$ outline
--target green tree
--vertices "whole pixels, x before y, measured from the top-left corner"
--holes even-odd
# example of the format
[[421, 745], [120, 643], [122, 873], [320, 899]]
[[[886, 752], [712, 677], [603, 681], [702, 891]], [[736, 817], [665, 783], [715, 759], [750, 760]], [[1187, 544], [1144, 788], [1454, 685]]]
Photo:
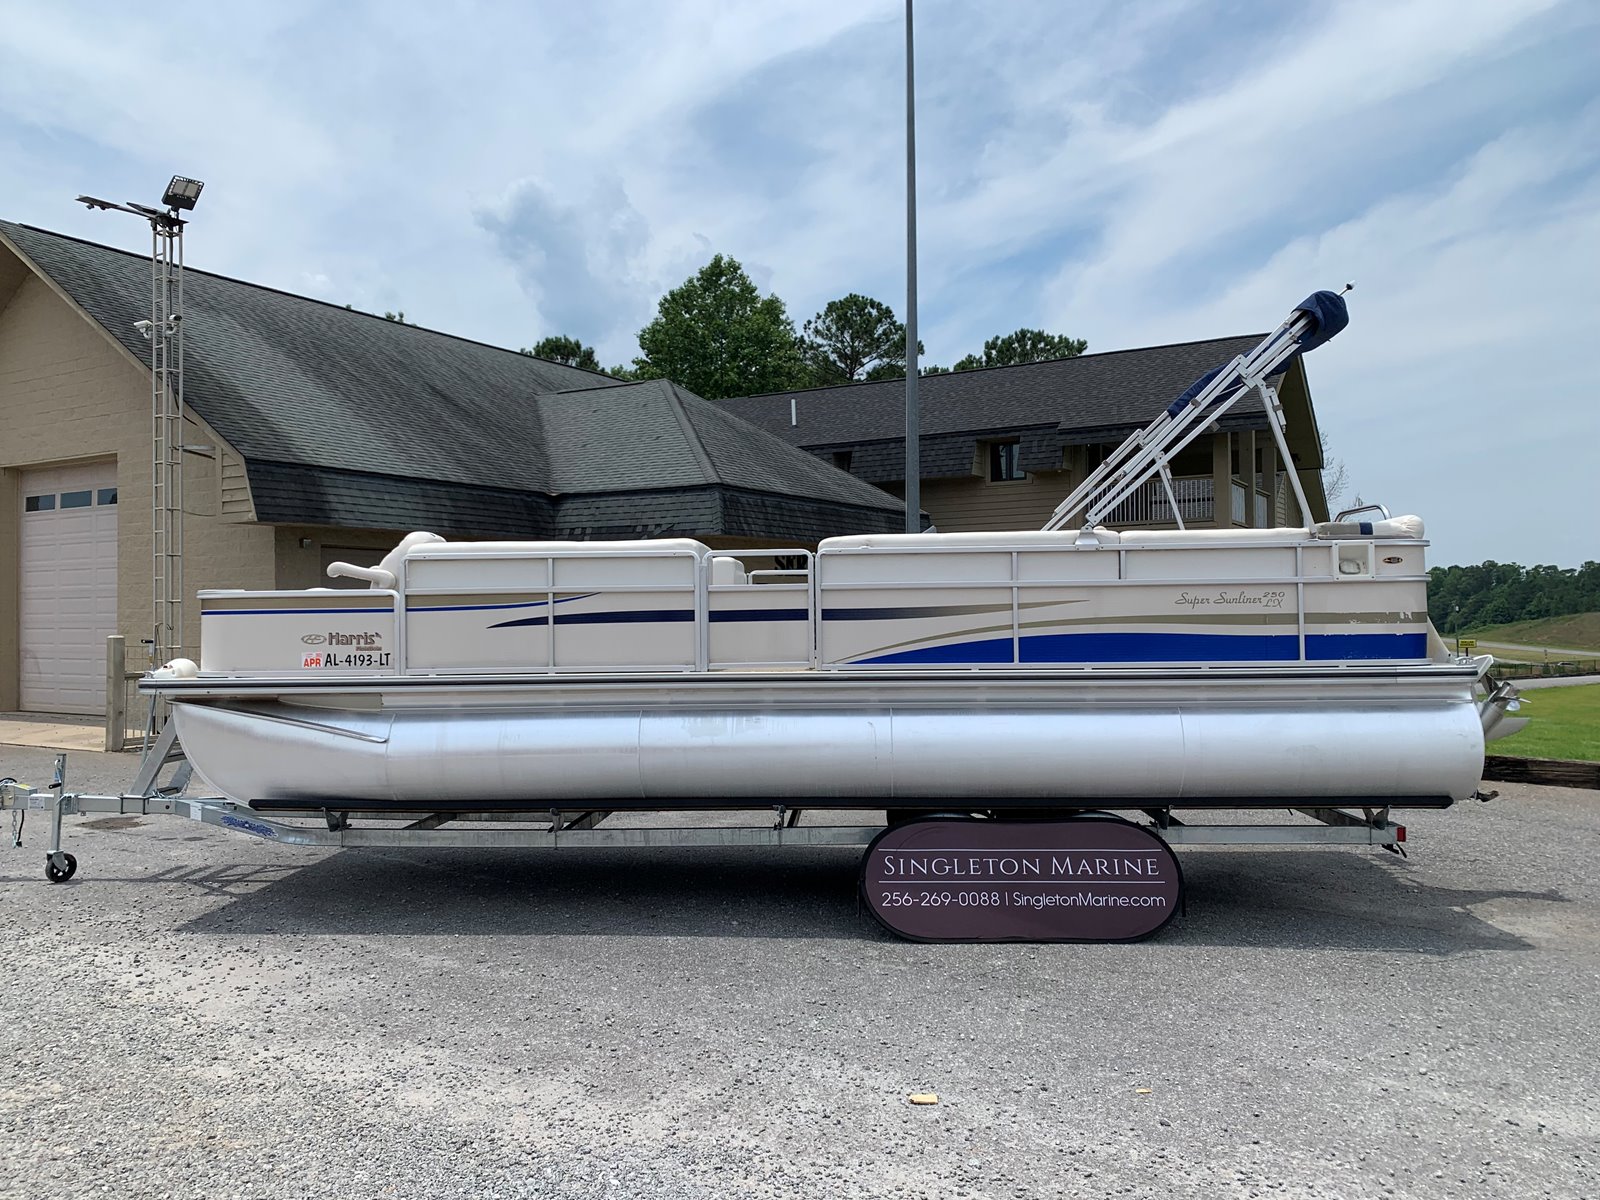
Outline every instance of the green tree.
[[804, 324], [802, 350], [816, 387], [868, 380], [903, 378], [905, 374], [905, 328], [887, 304], [854, 292], [831, 302]]
[[633, 365], [642, 378], [667, 378], [710, 400], [791, 389], [806, 384], [806, 373], [798, 336], [782, 301], [775, 295], [763, 297], [736, 260], [719, 254], [692, 277], [660, 299], [657, 316], [638, 333], [642, 354]]
[[985, 341], [982, 355], [967, 355], [955, 364], [954, 370], [961, 371], [992, 367], [1015, 365], [1073, 357], [1083, 354], [1087, 347], [1087, 340], [1046, 333], [1040, 330], [1022, 328], [1008, 335], [998, 335]]
[[594, 348], [585, 345], [578, 339], [561, 335], [552, 335], [541, 339], [531, 348], [523, 348], [518, 351], [525, 355], [597, 372], [601, 370]]
[[403, 310], [398, 312], [391, 312], [387, 311], [382, 314], [384, 319], [393, 322], [416, 327], [418, 323], [412, 322], [407, 320]]
[[1482, 626], [1579, 613], [1600, 612], [1600, 562], [1587, 561], [1575, 569], [1544, 565], [1530, 567], [1486, 561], [1482, 564], [1431, 568], [1428, 593], [1430, 617], [1437, 629], [1446, 634], [1472, 630]]

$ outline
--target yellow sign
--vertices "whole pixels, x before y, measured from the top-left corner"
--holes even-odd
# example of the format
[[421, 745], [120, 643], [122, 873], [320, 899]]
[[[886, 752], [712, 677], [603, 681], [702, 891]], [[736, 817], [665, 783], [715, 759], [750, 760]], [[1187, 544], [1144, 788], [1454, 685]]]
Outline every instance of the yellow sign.
[[1458, 640], [1458, 644], [1462, 652], [1469, 652], [1476, 648], [1477, 643], [1475, 639], [1465, 638]]

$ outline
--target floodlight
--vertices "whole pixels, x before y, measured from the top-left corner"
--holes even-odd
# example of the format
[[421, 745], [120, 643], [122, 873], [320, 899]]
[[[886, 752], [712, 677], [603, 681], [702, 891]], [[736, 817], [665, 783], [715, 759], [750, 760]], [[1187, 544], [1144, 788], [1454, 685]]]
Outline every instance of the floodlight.
[[201, 181], [181, 176], [173, 176], [162, 199], [163, 204], [172, 209], [179, 210], [192, 210], [204, 186]]

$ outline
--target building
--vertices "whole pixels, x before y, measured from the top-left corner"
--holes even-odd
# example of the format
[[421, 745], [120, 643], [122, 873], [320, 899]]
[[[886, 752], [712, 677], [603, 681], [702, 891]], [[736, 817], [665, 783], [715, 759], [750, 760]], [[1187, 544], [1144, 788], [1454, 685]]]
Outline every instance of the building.
[[[1037, 529], [1109, 451], [1152, 419], [1201, 375], [1262, 341], [1260, 334], [1104, 353], [1023, 365], [926, 376], [919, 380], [921, 507], [941, 532]], [[1257, 394], [1240, 401], [1210, 434], [1203, 434], [1171, 463], [1179, 512], [1187, 526], [1291, 526], [1328, 517], [1321, 477], [1323, 454], [1302, 358], [1274, 379], [1285, 413], [1291, 464], [1282, 463]], [[865, 481], [903, 496], [905, 468], [905, 382], [892, 380], [726, 400], [727, 409]], [[1152, 481], [1121, 505], [1106, 523], [1118, 527], [1175, 527], [1172, 505], [1159, 481]], [[1312, 512], [1301, 515], [1285, 472], [1296, 470]]]
[[[718, 547], [811, 545], [825, 535], [902, 530], [904, 506], [883, 491], [663, 380], [636, 384], [192, 269], [185, 293], [184, 593], [210, 587], [291, 588], [332, 585], [323, 572], [333, 559], [373, 562], [407, 531], [425, 529], [455, 538], [527, 539], [692, 536]], [[0, 709], [95, 713], [105, 708], [105, 637], [125, 635], [132, 667], [153, 623], [150, 348], [134, 323], [149, 316], [150, 259], [22, 225], [0, 225]], [[183, 644], [198, 644], [198, 605], [188, 603]]]

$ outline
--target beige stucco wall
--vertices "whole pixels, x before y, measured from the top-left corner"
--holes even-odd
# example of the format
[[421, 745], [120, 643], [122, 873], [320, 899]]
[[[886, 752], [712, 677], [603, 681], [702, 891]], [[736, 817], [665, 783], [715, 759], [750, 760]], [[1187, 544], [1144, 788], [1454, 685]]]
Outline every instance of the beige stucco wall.
[[357, 530], [302, 526], [277, 526], [275, 530], [275, 586], [284, 589], [339, 586], [367, 586], [363, 584], [341, 584], [327, 578], [324, 567], [329, 558], [365, 566], [376, 565], [409, 531]]
[[941, 532], [1030, 530], [1039, 528], [1048, 520], [1058, 504], [1070, 494], [1074, 480], [1068, 471], [1031, 473], [1023, 480], [992, 483], [980, 476], [923, 480], [921, 487], [921, 506]]
[[[20, 482], [24, 469], [80, 462], [115, 461], [118, 489], [118, 625], [128, 644], [129, 667], [142, 666], [141, 644], [152, 624], [150, 409], [149, 374], [39, 277], [29, 274], [0, 312], [0, 582], [0, 711], [18, 707], [18, 571]], [[233, 454], [209, 428], [197, 420], [187, 423], [183, 443], [218, 448], [220, 454], [185, 456], [185, 645], [192, 653], [198, 645], [198, 606], [191, 601], [195, 590], [206, 587], [269, 587], [274, 580], [274, 530], [221, 517], [223, 456]]]
[[[952, 479], [925, 479], [921, 486], [921, 505], [941, 532], [1034, 530], [1041, 527], [1086, 475], [1087, 463], [1081, 447], [1069, 447], [1065, 455], [1066, 470], [1031, 473], [1022, 481], [991, 482], [981, 474]], [[1175, 474], [1199, 474], [1208, 470], [1213, 474], [1214, 494], [1223, 498], [1212, 523], [1226, 527], [1232, 524], [1230, 488], [1234, 473], [1245, 472], [1254, 452], [1272, 445], [1270, 436], [1220, 433], [1200, 440], [1178, 462]], [[1298, 524], [1297, 507], [1291, 494], [1287, 502], [1290, 524]], [[885, 488], [899, 496], [899, 483]], [[1276, 468], [1275, 452], [1264, 455]], [[1263, 497], [1263, 507], [1271, 502]]]

